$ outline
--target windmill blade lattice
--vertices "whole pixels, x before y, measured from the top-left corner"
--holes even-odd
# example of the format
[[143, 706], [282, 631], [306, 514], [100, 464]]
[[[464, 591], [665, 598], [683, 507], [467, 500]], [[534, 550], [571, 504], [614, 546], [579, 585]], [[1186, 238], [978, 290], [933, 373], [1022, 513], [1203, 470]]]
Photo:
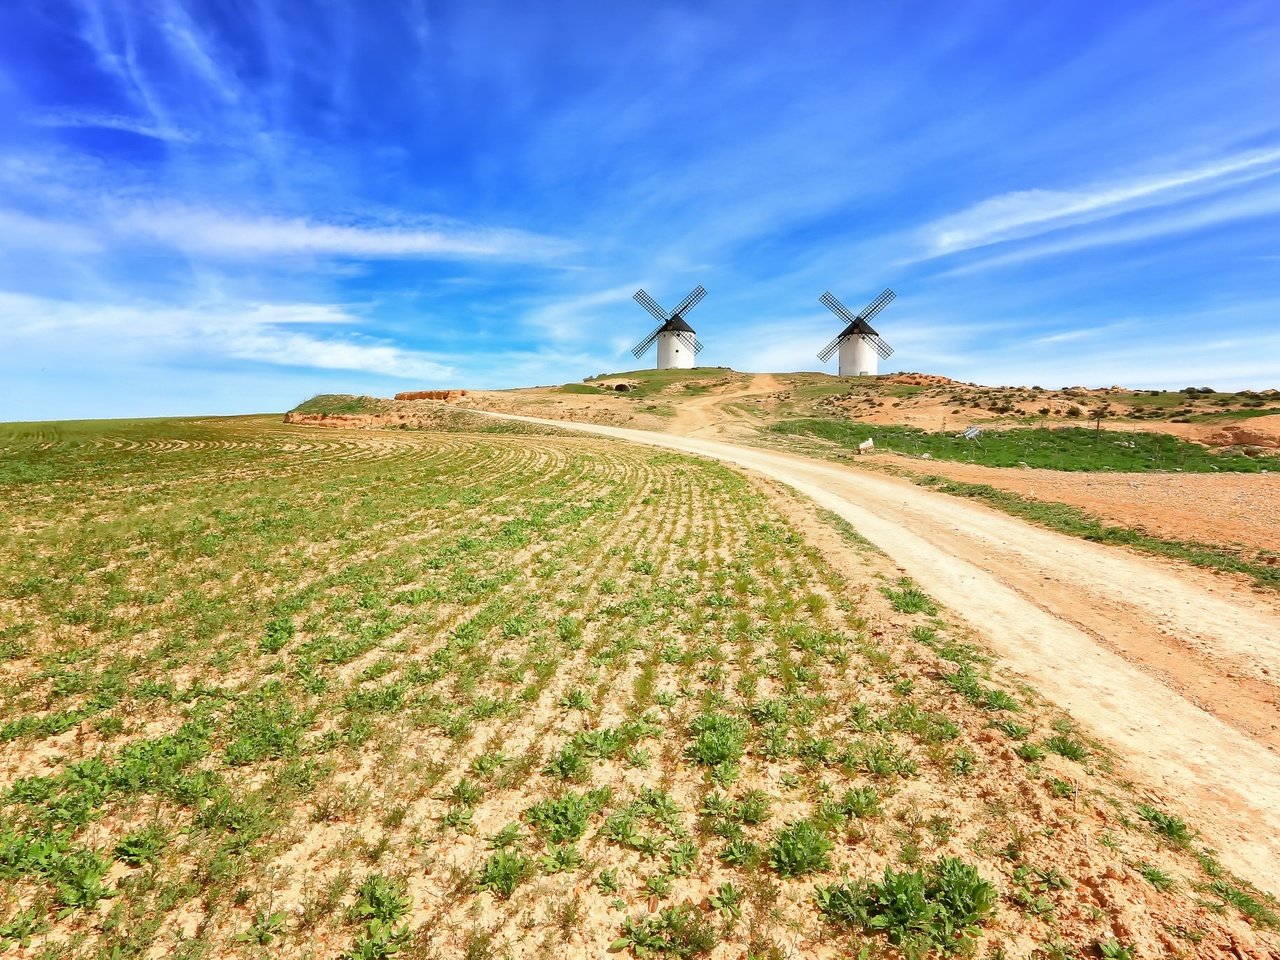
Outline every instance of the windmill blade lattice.
[[706, 290], [699, 284], [680, 304], [672, 313], [672, 316], [682, 316], [700, 302], [706, 295]]
[[882, 294], [866, 307], [863, 310], [859, 315], [859, 319], [866, 322], [883, 310], [897, 295], [890, 289], [886, 289]]
[[665, 322], [671, 317], [645, 290], [641, 289], [634, 294], [634, 299], [660, 322]]
[[696, 355], [703, 349], [703, 345], [697, 339], [694, 335], [687, 332], [682, 332], [677, 335], [677, 339]]
[[847, 324], [856, 322], [857, 317], [850, 312], [846, 307], [828, 291], [821, 296], [820, 301], [830, 309]]
[[819, 352], [818, 357], [824, 364], [835, 353], [843, 339], [843, 335], [840, 335], [835, 338], [825, 347]]
[[633, 356], [639, 359], [648, 348], [655, 341], [665, 325], [665, 321], [656, 328], [645, 338], [636, 345], [632, 350]]
[[879, 335], [874, 333], [863, 335], [864, 340], [869, 343], [881, 359], [888, 359], [894, 351]]

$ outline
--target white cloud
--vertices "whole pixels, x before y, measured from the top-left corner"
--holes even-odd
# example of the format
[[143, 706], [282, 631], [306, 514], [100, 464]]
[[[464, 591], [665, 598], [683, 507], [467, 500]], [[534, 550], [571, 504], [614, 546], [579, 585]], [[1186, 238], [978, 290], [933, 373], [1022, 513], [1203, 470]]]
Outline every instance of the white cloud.
[[1044, 239], [1014, 250], [979, 259], [944, 272], [941, 276], [960, 276], [999, 267], [1013, 265], [1044, 257], [1071, 253], [1092, 248], [1133, 243], [1157, 237], [1188, 233], [1226, 223], [1280, 213], [1280, 189], [1264, 188], [1242, 196], [1232, 196], [1204, 202], [1189, 210], [1178, 210], [1148, 218], [1142, 222], [1112, 225], [1095, 229], [1081, 235]]
[[1074, 191], [1044, 190], [1038, 189], [1006, 193], [982, 201], [965, 210], [938, 219], [921, 229], [922, 260], [1014, 239], [1025, 238], [1065, 227], [1112, 217], [1130, 211], [1176, 202], [1249, 180], [1280, 173], [1280, 149], [1241, 153], [1209, 164], [1157, 176], [1093, 186]]
[[450, 381], [457, 376], [454, 367], [433, 355], [349, 331], [341, 335], [320, 336], [297, 329], [302, 325], [357, 327], [362, 320], [341, 307], [329, 304], [289, 303], [224, 303], [179, 307], [142, 303], [79, 303], [0, 293], [0, 345], [9, 356], [48, 363], [66, 355], [101, 357], [104, 363], [122, 355], [152, 359], [159, 364], [186, 357], [250, 360], [285, 367], [356, 371], [399, 378]]
[[1088, 328], [1082, 327], [1078, 329], [1034, 338], [1027, 341], [1028, 345], [1050, 345], [1074, 341], [1096, 336], [1103, 331], [1098, 328]]
[[128, 116], [109, 114], [99, 114], [74, 111], [61, 111], [37, 116], [34, 121], [37, 126], [53, 128], [91, 128], [117, 130], [175, 143], [187, 143], [207, 139], [191, 130]]
[[[523, 319], [525, 323], [542, 331], [554, 340], [561, 341], [583, 337], [593, 325], [598, 325], [600, 310], [631, 299], [639, 284], [631, 283], [574, 297], [563, 299], [537, 307], [526, 314]], [[648, 317], [636, 305], [636, 325], [638, 330], [642, 325], [641, 316]], [[644, 335], [638, 334], [632, 342]], [[644, 334], [649, 328], [645, 327]]]
[[387, 343], [315, 338], [305, 334], [278, 331], [267, 328], [253, 328], [232, 333], [222, 339], [221, 347], [227, 357], [298, 367], [360, 371], [401, 378], [446, 381], [454, 379], [454, 369], [419, 352], [403, 349]]
[[0, 250], [10, 247], [23, 250], [54, 250], [69, 254], [83, 254], [99, 252], [102, 248], [101, 241], [89, 231], [76, 225], [38, 218], [13, 210], [0, 210]]
[[231, 215], [207, 209], [174, 207], [145, 208], [135, 207], [122, 211], [111, 223], [114, 230], [151, 238], [191, 253], [233, 257], [287, 256], [331, 256], [374, 259], [423, 258], [455, 259], [542, 260], [567, 252], [571, 246], [558, 239], [513, 229], [482, 227], [446, 219], [428, 219], [405, 223], [370, 222], [338, 223], [311, 219]]

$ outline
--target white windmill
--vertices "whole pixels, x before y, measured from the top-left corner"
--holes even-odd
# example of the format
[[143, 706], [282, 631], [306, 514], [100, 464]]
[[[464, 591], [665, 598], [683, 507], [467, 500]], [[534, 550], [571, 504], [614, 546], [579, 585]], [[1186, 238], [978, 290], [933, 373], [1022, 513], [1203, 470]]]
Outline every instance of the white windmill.
[[669, 314], [651, 297], [642, 289], [634, 293], [634, 299], [659, 321], [659, 326], [633, 348], [632, 353], [638, 360], [652, 343], [657, 342], [657, 369], [692, 368], [697, 354], [702, 350], [703, 346], [696, 338], [695, 333], [683, 316], [705, 297], [706, 291], [700, 284]]
[[896, 296], [891, 289], [887, 289], [858, 314], [854, 315], [829, 292], [825, 292], [819, 300], [831, 310], [847, 325], [839, 335], [818, 353], [818, 358], [825, 363], [838, 348], [839, 351], [839, 376], [876, 376], [878, 359], [886, 359], [893, 353], [893, 349], [883, 341], [868, 321], [882, 310]]

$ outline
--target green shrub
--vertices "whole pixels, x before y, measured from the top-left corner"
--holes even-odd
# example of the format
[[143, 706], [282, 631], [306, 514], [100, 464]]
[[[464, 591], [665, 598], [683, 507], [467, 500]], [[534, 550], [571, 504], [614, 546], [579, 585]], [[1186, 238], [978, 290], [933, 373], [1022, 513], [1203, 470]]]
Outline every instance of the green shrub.
[[741, 719], [718, 713], [707, 713], [696, 718], [689, 729], [695, 740], [687, 751], [689, 758], [700, 765], [712, 767], [718, 779], [732, 779], [732, 774], [744, 754], [746, 726]]
[[66, 856], [58, 867], [59, 880], [57, 888], [59, 902], [69, 911], [93, 906], [100, 900], [114, 895], [103, 882], [111, 864], [107, 858], [94, 851], [82, 849]]
[[850, 788], [840, 800], [839, 807], [842, 814], [847, 817], [865, 818], [880, 815], [880, 797], [878, 791], [872, 786]]
[[167, 839], [163, 830], [156, 824], [142, 830], [125, 836], [118, 843], [114, 851], [116, 858], [129, 865], [137, 867], [153, 861], [167, 844]]
[[397, 926], [376, 918], [369, 921], [364, 931], [354, 942], [351, 950], [342, 955], [343, 960], [387, 960], [397, 954], [411, 942], [412, 938], [407, 925]]
[[351, 910], [353, 916], [362, 920], [376, 919], [391, 923], [405, 916], [409, 910], [412, 903], [402, 882], [377, 873], [368, 875], [357, 890], [357, 899]]
[[882, 592], [890, 601], [896, 610], [905, 613], [922, 613], [932, 616], [937, 614], [938, 606], [934, 600], [916, 587], [909, 579], [903, 578], [900, 583], [899, 589], [882, 588]]
[[751, 825], [757, 825], [767, 820], [770, 814], [770, 801], [768, 795], [762, 790], [754, 789], [745, 793], [741, 799], [732, 807], [731, 816], [740, 822]]
[[[1015, 467], [1023, 463], [1031, 467], [1070, 471], [1114, 470], [1128, 472], [1145, 472], [1177, 469], [1186, 472], [1242, 471], [1255, 473], [1262, 469], [1280, 469], [1280, 458], [1214, 453], [1204, 447], [1168, 434], [1098, 430], [1086, 427], [987, 430], [978, 441], [970, 441], [954, 433], [933, 433], [907, 426], [877, 425], [871, 429], [877, 448], [912, 454], [929, 453], [933, 458], [1001, 467]], [[783, 434], [815, 436], [853, 449], [868, 436], [867, 426], [836, 419], [795, 419], [774, 424], [770, 429]], [[1069, 417], [1082, 417], [1085, 410], [1075, 405], [1066, 410]]]
[[1226, 880], [1220, 878], [1213, 881], [1209, 889], [1226, 903], [1235, 907], [1252, 922], [1260, 926], [1274, 929], [1280, 927], [1280, 916], [1260, 899]]
[[1089, 750], [1082, 742], [1066, 734], [1058, 734], [1046, 740], [1044, 746], [1049, 750], [1071, 760], [1084, 761], [1089, 755]]
[[295, 627], [291, 620], [284, 618], [278, 618], [268, 621], [262, 638], [259, 642], [259, 649], [264, 653], [276, 653], [286, 645], [295, 635]]

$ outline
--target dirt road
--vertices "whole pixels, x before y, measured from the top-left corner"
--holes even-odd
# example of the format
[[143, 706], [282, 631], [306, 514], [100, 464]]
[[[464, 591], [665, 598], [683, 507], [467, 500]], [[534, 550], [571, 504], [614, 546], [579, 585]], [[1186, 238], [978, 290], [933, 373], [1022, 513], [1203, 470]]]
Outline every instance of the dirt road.
[[724, 423], [746, 418], [742, 414], [734, 415], [731, 406], [733, 402], [752, 396], [766, 395], [779, 392], [783, 387], [772, 374], [755, 374], [748, 383], [732, 385], [704, 395], [682, 401], [676, 409], [676, 414], [669, 426], [669, 432], [684, 435], [700, 434], [719, 435], [724, 433]]
[[928, 491], [898, 479], [782, 453], [749, 448], [705, 438], [514, 416], [510, 417], [697, 454], [736, 464], [787, 484], [848, 521], [886, 553], [923, 588], [984, 634], [1005, 663], [1115, 749], [1139, 780], [1160, 787], [1232, 870], [1274, 893], [1280, 893], [1280, 618], [1272, 609], [1197, 571], [1168, 565], [1034, 527], [978, 504]]

